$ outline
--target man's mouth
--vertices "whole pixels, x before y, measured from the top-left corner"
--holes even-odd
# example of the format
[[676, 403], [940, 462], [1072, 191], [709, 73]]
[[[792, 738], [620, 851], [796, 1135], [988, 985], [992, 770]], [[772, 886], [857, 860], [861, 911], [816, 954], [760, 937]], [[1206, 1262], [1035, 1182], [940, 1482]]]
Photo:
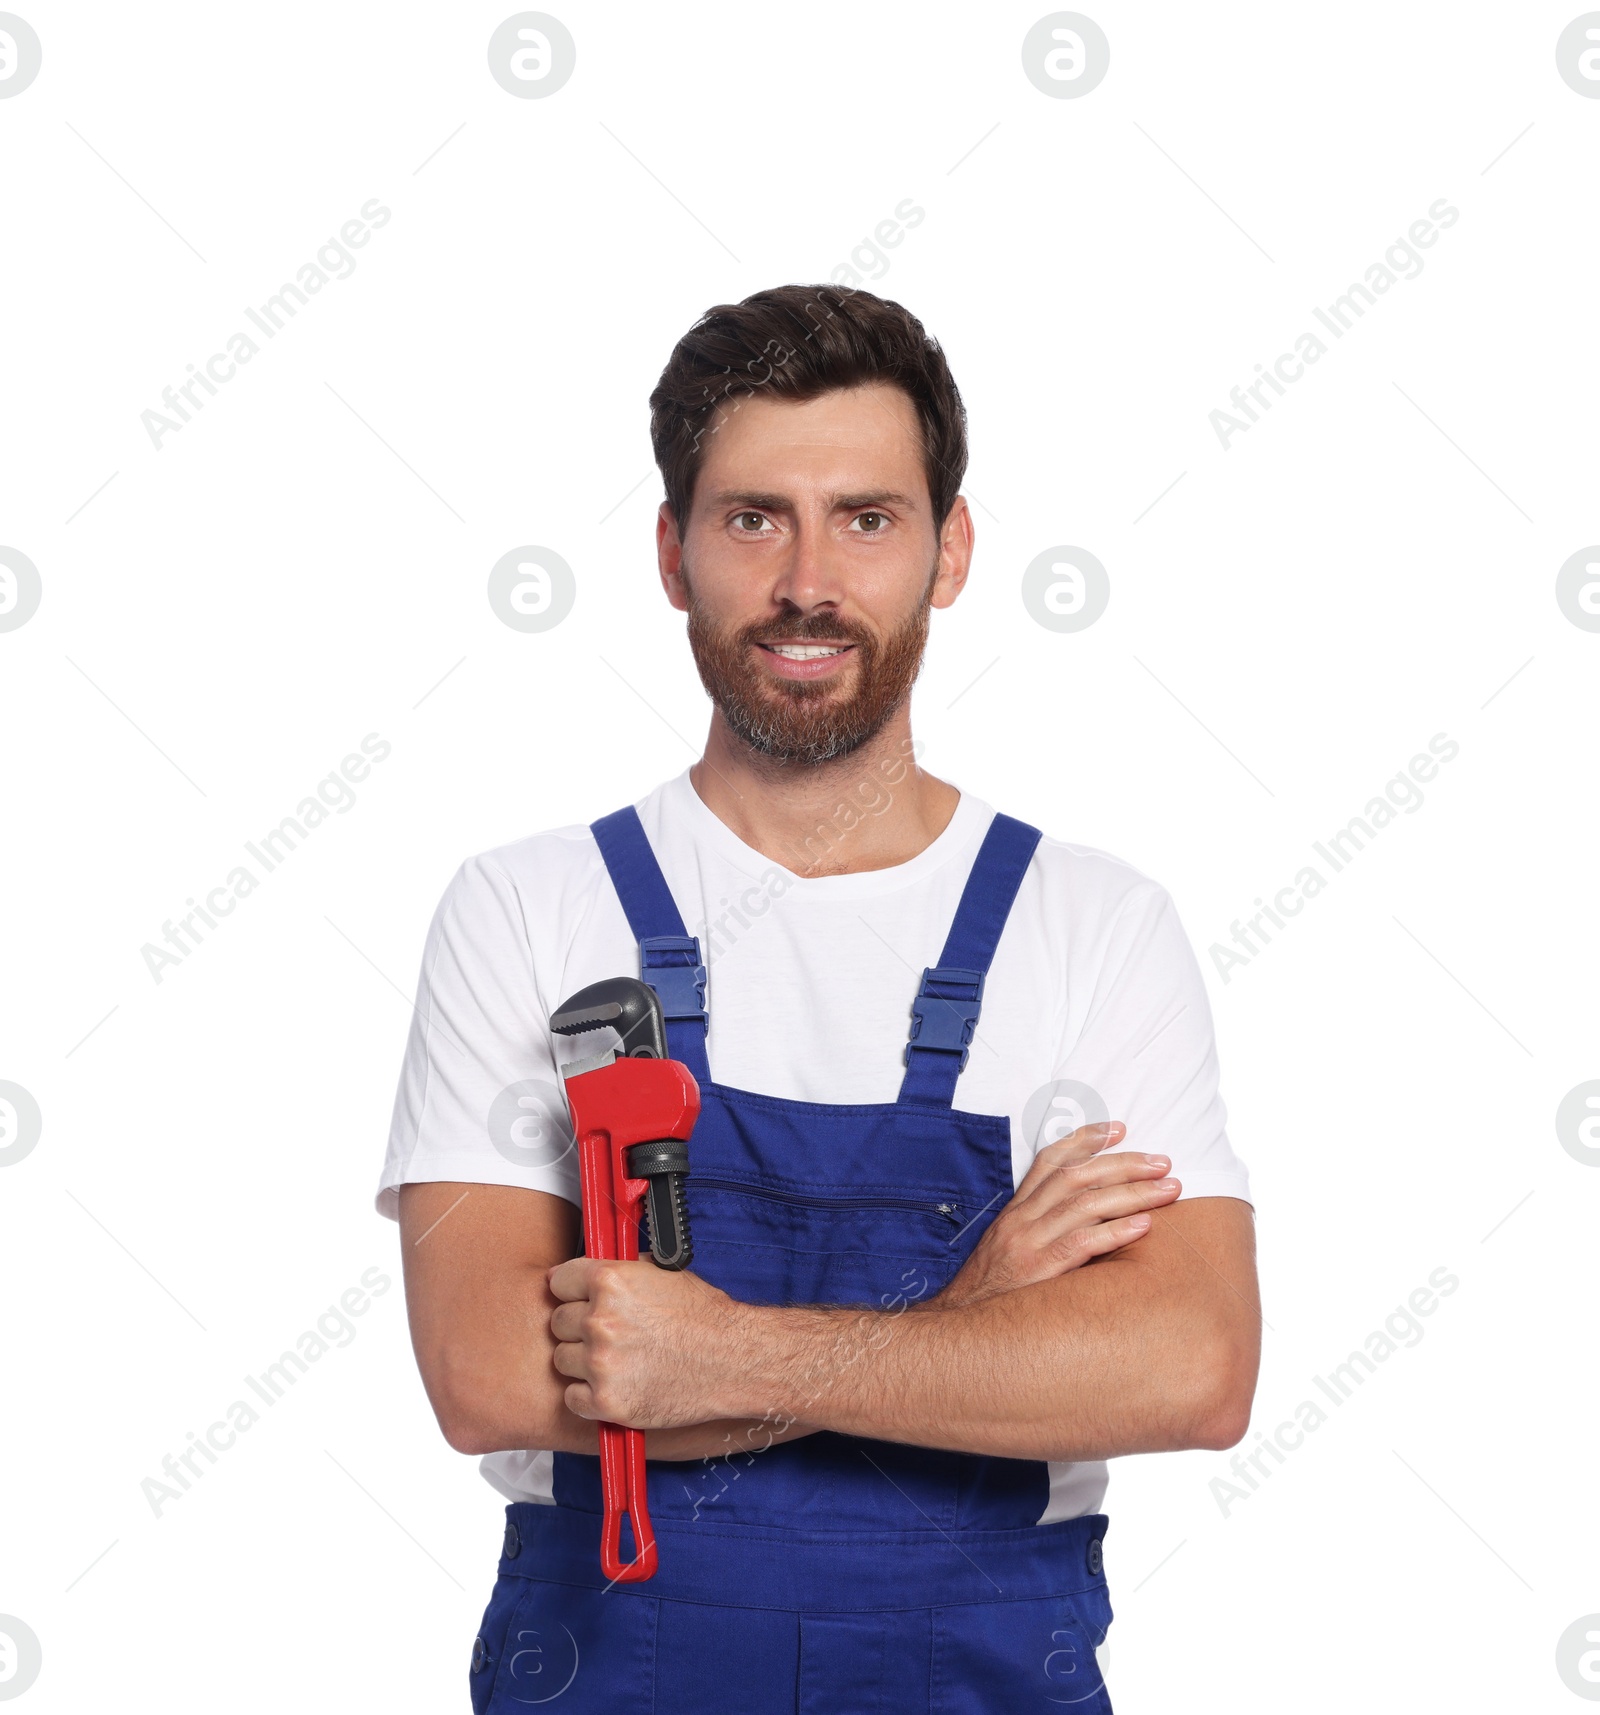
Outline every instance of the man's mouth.
[[839, 654], [854, 646], [846, 644], [775, 643], [758, 645], [763, 649], [791, 660], [806, 661]]

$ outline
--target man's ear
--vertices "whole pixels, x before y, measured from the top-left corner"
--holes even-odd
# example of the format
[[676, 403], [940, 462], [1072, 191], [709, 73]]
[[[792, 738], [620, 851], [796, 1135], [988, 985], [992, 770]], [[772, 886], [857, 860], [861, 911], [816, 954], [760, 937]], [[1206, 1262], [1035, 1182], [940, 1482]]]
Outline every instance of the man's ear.
[[687, 594], [682, 573], [682, 545], [672, 508], [669, 502], [663, 501], [659, 509], [656, 530], [659, 577], [670, 604], [679, 611], [686, 611], [688, 605]]
[[952, 605], [965, 586], [973, 554], [975, 530], [971, 513], [963, 496], [958, 495], [941, 529], [939, 563], [930, 598], [932, 607], [943, 608]]

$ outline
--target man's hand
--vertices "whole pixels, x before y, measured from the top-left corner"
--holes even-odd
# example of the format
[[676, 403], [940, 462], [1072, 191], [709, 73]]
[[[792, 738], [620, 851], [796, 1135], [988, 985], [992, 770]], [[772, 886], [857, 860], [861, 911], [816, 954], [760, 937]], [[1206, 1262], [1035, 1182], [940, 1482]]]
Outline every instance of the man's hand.
[[748, 1308], [692, 1272], [664, 1270], [647, 1261], [618, 1261], [580, 1257], [563, 1262], [549, 1273], [549, 1289], [560, 1302], [550, 1315], [554, 1369], [572, 1379], [563, 1391], [567, 1408], [578, 1417], [649, 1429], [671, 1429], [720, 1417], [713, 1403], [726, 1379], [725, 1358], [739, 1349], [742, 1317]]
[[1134, 1153], [1099, 1154], [1124, 1136], [1127, 1128], [1118, 1120], [1080, 1127], [1069, 1136], [1040, 1150], [1014, 1195], [986, 1231], [952, 1282], [920, 1308], [958, 1308], [1069, 1272], [1094, 1259], [1134, 1243], [1150, 1229], [1150, 1210], [1172, 1204], [1182, 1190], [1178, 1180], [1164, 1177], [1171, 1162], [1163, 1156]]
[[[594, 1455], [598, 1444], [595, 1423], [568, 1410], [563, 1399], [569, 1380], [554, 1368], [551, 1318], [563, 1305], [548, 1288], [549, 1274], [575, 1256], [582, 1236], [577, 1206], [551, 1193], [480, 1183], [419, 1182], [401, 1187], [400, 1213], [407, 1302], [418, 1367], [448, 1443], [459, 1452], [477, 1454], [533, 1448]], [[810, 1433], [791, 1416], [756, 1415], [689, 1423], [647, 1433], [647, 1458], [691, 1462], [761, 1448]], [[599, 1265], [668, 1277], [651, 1264]], [[696, 1278], [695, 1285], [708, 1295], [713, 1289]]]

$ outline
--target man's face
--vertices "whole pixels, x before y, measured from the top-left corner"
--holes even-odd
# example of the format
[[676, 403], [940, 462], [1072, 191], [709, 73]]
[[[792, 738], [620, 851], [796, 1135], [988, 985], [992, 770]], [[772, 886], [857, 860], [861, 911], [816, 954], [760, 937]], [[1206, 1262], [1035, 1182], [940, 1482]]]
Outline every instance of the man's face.
[[876, 735], [904, 705], [922, 660], [931, 606], [949, 606], [965, 581], [973, 531], [964, 501], [958, 500], [942, 531], [935, 528], [923, 465], [920, 424], [911, 398], [897, 386], [873, 383], [799, 403], [755, 395], [723, 413], [705, 445], [687, 529], [681, 539], [665, 506], [657, 532], [663, 582], [674, 605], [688, 613], [690, 646], [708, 693], [735, 735], [759, 754], [783, 760], [819, 763], [848, 754]]

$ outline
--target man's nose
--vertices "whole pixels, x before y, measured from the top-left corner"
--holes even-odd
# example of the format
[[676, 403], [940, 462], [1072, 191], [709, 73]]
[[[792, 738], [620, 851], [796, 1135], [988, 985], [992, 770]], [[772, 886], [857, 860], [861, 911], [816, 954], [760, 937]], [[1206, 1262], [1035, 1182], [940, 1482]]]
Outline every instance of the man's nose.
[[805, 613], [842, 603], [846, 594], [844, 570], [837, 546], [831, 542], [825, 524], [803, 520], [798, 525], [782, 561], [772, 593], [775, 600], [794, 607]]

